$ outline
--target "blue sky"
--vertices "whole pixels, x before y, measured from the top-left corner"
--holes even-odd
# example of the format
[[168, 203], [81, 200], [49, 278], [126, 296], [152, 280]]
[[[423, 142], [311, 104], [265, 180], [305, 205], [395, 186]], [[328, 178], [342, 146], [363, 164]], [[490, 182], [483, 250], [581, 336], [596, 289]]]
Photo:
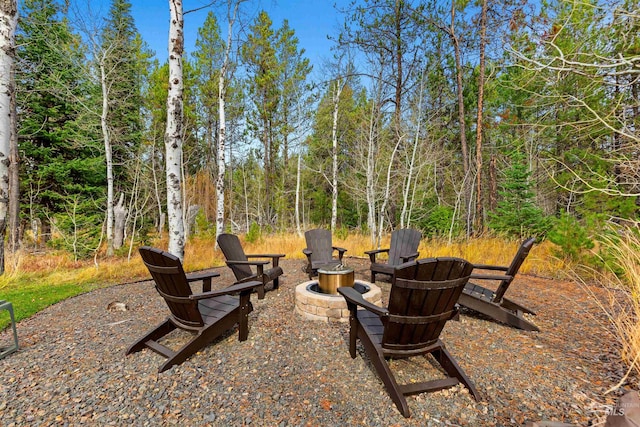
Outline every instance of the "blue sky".
[[[273, 21], [274, 28], [280, 28], [284, 19], [288, 20], [299, 40], [299, 47], [306, 50], [305, 56], [310, 59], [316, 72], [321, 66], [323, 60], [331, 56], [330, 50], [332, 42], [327, 39], [327, 34], [337, 34], [343, 18], [333, 6], [336, 1], [332, 0], [268, 0], [260, 2], [249, 2], [242, 5], [247, 15], [253, 19], [261, 9], [265, 9]], [[132, 0], [132, 13], [138, 30], [151, 49], [156, 52], [156, 56], [162, 63], [167, 57], [169, 18], [169, 8], [167, 0]], [[188, 54], [194, 51], [198, 28], [202, 25], [211, 7], [185, 15], [185, 47]], [[211, 2], [207, 0], [184, 0], [183, 5], [185, 11], [198, 8]], [[223, 32], [227, 31], [223, 16], [217, 15]], [[347, 4], [347, 0], [338, 0], [338, 4]]]

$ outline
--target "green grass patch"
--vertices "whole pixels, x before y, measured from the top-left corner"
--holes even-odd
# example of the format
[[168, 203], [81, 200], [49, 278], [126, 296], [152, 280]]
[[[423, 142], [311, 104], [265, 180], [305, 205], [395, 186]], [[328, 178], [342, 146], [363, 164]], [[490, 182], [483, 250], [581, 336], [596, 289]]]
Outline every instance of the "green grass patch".
[[[0, 287], [0, 299], [6, 300], [11, 302], [13, 306], [15, 315], [17, 321], [30, 317], [39, 311], [64, 299], [78, 295], [96, 288], [96, 284], [86, 283], [52, 283], [40, 278], [31, 278], [25, 277], [14, 281], [7, 286]], [[8, 315], [0, 317], [0, 331], [8, 326], [10, 320]]]

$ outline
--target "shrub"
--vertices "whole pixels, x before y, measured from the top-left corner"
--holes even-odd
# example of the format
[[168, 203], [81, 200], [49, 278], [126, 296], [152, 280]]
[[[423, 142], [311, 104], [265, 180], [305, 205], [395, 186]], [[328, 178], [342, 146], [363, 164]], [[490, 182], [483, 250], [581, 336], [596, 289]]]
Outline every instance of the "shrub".
[[559, 247], [554, 251], [554, 255], [560, 258], [579, 262], [584, 261], [588, 261], [589, 257], [586, 252], [594, 247], [594, 242], [590, 239], [586, 228], [581, 225], [575, 217], [565, 212], [563, 212], [554, 222], [553, 229], [549, 232], [547, 236], [550, 241]]
[[254, 221], [252, 221], [249, 227], [249, 229], [246, 235], [246, 241], [250, 243], [255, 243], [260, 239], [261, 235], [261, 229], [259, 225]]

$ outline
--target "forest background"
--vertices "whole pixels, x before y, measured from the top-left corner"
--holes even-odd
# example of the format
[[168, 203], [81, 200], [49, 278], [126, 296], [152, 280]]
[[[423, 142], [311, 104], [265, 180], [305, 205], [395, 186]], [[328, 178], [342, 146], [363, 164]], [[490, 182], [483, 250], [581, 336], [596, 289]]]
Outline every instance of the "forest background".
[[[328, 36], [333, 45], [316, 74], [289, 21], [275, 22], [255, 1], [235, 0], [198, 4], [199, 14], [208, 9], [192, 51], [186, 52], [182, 43], [169, 43], [169, 61], [160, 62], [136, 29], [129, 0], [113, 0], [104, 16], [74, 1], [26, 0], [20, 2], [15, 54], [15, 130], [9, 154], [8, 245], [14, 275], [25, 267], [23, 254], [48, 252], [43, 265], [69, 253], [73, 262], [93, 259], [96, 265], [122, 255], [130, 258], [137, 245], [163, 242], [172, 208], [178, 206], [186, 245], [207, 240], [212, 247], [216, 236], [225, 231], [240, 233], [248, 244], [276, 234], [301, 235], [306, 228], [329, 227], [338, 240], [365, 236], [371, 248], [379, 246], [394, 228], [416, 227], [428, 238], [461, 243], [484, 235], [516, 240], [531, 235], [547, 243], [553, 255], [577, 265], [617, 272], [623, 285], [634, 284], [631, 341], [640, 349], [637, 325], [640, 241], [637, 234], [639, 197], [640, 11], [639, 0], [477, 0], [356, 0], [336, 10], [345, 24]], [[172, 61], [181, 63], [183, 88], [180, 120], [171, 132]], [[172, 172], [180, 191], [176, 201], [167, 168], [170, 144], [180, 139], [179, 170]], [[25, 293], [35, 277], [26, 275], [15, 283], [0, 282], [3, 295]], [[60, 294], [48, 295], [47, 303], [79, 291], [77, 283], [57, 277]], [[38, 308], [44, 303], [29, 296]]]
[[[257, 5], [244, 1], [214, 2], [198, 34], [194, 52], [184, 52], [183, 206], [186, 234], [300, 232], [312, 226], [329, 226], [335, 233], [362, 232], [376, 245], [392, 228], [417, 227], [428, 237], [465, 238], [490, 232], [514, 238], [532, 235], [558, 243], [562, 256], [582, 257], [608, 224], [636, 225], [638, 201], [638, 1], [552, 1], [542, 3], [504, 0], [474, 2], [361, 0], [339, 11], [345, 26], [329, 38], [335, 43], [318, 81], [311, 81], [311, 65], [287, 20], [273, 23], [266, 11], [248, 14]], [[16, 68], [18, 151], [11, 195], [18, 195], [18, 207], [9, 224], [9, 249], [50, 247], [67, 250], [77, 259], [127, 250], [154, 237], [165, 228], [166, 196], [163, 147], [167, 113], [168, 63], [159, 63], [137, 31], [128, 0], [114, 0], [106, 16], [94, 16], [70, 2], [26, 0], [20, 4]], [[225, 98], [226, 145], [220, 150], [219, 74], [227, 63]]]

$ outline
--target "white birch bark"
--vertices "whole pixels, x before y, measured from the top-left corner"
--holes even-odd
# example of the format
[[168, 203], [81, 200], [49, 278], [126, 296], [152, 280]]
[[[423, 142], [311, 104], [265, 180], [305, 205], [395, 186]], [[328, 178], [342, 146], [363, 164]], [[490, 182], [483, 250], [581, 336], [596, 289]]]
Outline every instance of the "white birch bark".
[[424, 86], [424, 70], [423, 72], [420, 87], [420, 91], [418, 105], [418, 109], [416, 113], [416, 126], [414, 142], [412, 150], [412, 154], [403, 191], [403, 204], [400, 219], [400, 228], [408, 227], [409, 219], [409, 197], [415, 164], [417, 151], [419, 146], [419, 142], [422, 120], [420, 119], [422, 115], [422, 109]]
[[296, 230], [298, 235], [301, 236], [303, 235], [300, 221], [300, 202], [301, 180], [301, 166], [302, 160], [301, 162], [302, 157], [300, 153], [298, 153], [297, 169], [296, 180], [295, 207], [295, 212]]
[[107, 215], [106, 224], [107, 256], [112, 256], [114, 253], [114, 184], [113, 165], [112, 148], [108, 126], [108, 102], [109, 98], [107, 77], [105, 67], [105, 59], [103, 55], [100, 61], [100, 79], [102, 98], [102, 108], [100, 116], [101, 128], [104, 144], [105, 152], [107, 183]]
[[114, 205], [113, 210], [114, 223], [113, 228], [113, 239], [112, 250], [121, 248], [123, 246], [125, 237], [125, 230], [127, 215], [129, 211], [124, 205], [124, 193], [121, 193], [118, 203]]
[[384, 227], [384, 220], [386, 208], [389, 200], [390, 194], [390, 186], [392, 169], [395, 155], [397, 152], [401, 142], [403, 138], [401, 136], [397, 142], [391, 155], [389, 162], [387, 171], [385, 191], [382, 204], [380, 209], [379, 216], [379, 221], [377, 241], [379, 246], [382, 235], [382, 231]]
[[377, 233], [376, 228], [376, 215], [375, 180], [375, 154], [376, 150], [375, 137], [375, 113], [376, 107], [374, 103], [372, 106], [369, 128], [366, 169], [366, 195], [368, 210], [367, 221], [372, 245], [377, 248], [379, 243], [376, 240]]
[[332, 234], [336, 229], [337, 219], [338, 181], [338, 138], [337, 134], [339, 111], [339, 103], [340, 97], [343, 87], [343, 85], [339, 79], [334, 81], [335, 88], [332, 95], [333, 105], [332, 142], [332, 179], [331, 183], [332, 191], [332, 204], [331, 227]]
[[18, 16], [16, 0], [0, 0], [0, 7], [0, 239], [0, 274], [5, 272], [4, 245], [7, 219], [9, 208], [9, 173], [11, 137], [16, 130], [12, 128], [12, 124], [16, 124], [13, 118], [15, 114], [15, 79], [14, 75], [15, 65], [15, 34]]
[[217, 249], [217, 239], [224, 231], [225, 182], [224, 180], [226, 167], [225, 160], [226, 138], [226, 116], [225, 112], [226, 84], [230, 58], [230, 53], [232, 42], [233, 28], [239, 5], [236, 1], [233, 13], [229, 18], [227, 40], [224, 59], [220, 72], [218, 85], [219, 85], [218, 97], [219, 109], [219, 129], [217, 153], [217, 158], [218, 174], [216, 182], [216, 195], [217, 199], [216, 212], [216, 241], [215, 246]]
[[182, 59], [184, 44], [184, 33], [183, 6], [181, 0], [169, 0], [170, 12], [169, 53], [169, 86], [167, 104], [167, 122], [165, 136], [167, 197], [167, 208], [169, 231], [168, 251], [183, 261], [184, 255], [185, 236], [183, 219], [181, 175], [183, 134], [182, 130], [183, 124], [183, 84]]

